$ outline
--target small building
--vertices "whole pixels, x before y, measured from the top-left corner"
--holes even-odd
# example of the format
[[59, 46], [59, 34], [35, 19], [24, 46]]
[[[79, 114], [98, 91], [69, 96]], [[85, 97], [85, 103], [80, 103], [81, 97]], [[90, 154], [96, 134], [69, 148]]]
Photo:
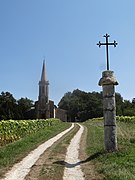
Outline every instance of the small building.
[[54, 111], [54, 115], [56, 115], [53, 117], [60, 119], [61, 119], [61, 120], [66, 122], [67, 120], [67, 111], [59, 108], [55, 107]]

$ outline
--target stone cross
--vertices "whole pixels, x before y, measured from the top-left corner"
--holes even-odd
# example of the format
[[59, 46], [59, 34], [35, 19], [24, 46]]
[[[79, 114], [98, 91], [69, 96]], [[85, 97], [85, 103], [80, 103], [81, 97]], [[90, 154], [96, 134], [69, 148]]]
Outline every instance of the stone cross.
[[98, 43], [99, 47], [102, 45], [106, 45], [107, 55], [107, 70], [102, 73], [102, 77], [99, 82], [99, 85], [102, 86], [103, 90], [103, 105], [104, 123], [104, 140], [105, 150], [109, 152], [112, 152], [117, 150], [117, 140], [116, 123], [116, 111], [115, 94], [115, 85], [118, 85], [118, 83], [114, 75], [114, 72], [109, 70], [109, 66], [108, 51], [108, 45], [114, 45], [115, 48], [117, 44], [115, 40], [114, 43], [108, 43], [108, 39], [109, 35], [107, 34], [103, 37], [106, 37], [106, 43]]
[[114, 40], [114, 42], [113, 43], [109, 43], [108, 40], [108, 38], [111, 36], [106, 33], [106, 35], [102, 36], [106, 38], [106, 42], [105, 43], [101, 43], [99, 40], [99, 43], [96, 44], [100, 47], [102, 46], [100, 45], [106, 45], [106, 49], [107, 61], [107, 70], [109, 70], [109, 59], [108, 46], [110, 45], [114, 45], [115, 48], [118, 43]]
[[103, 90], [103, 105], [104, 123], [104, 140], [105, 150], [109, 152], [112, 152], [117, 150], [117, 139], [116, 122], [116, 111], [115, 94], [115, 85], [118, 85], [118, 83], [114, 75], [114, 72], [112, 71], [105, 71], [102, 73], [102, 77], [99, 82], [99, 86], [102, 86]]

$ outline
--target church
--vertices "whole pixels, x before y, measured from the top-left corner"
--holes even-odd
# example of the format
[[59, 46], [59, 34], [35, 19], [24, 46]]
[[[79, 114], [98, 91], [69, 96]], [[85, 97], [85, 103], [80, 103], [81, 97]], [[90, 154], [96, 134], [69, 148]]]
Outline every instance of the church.
[[35, 102], [35, 113], [36, 119], [41, 119], [56, 118], [61, 119], [63, 121], [67, 121], [67, 114], [66, 110], [65, 110], [58, 108], [54, 105], [54, 101], [50, 100], [49, 99], [49, 81], [47, 79], [46, 70], [45, 61], [43, 61], [43, 65], [42, 69], [41, 78], [39, 82], [39, 92], [38, 101]]

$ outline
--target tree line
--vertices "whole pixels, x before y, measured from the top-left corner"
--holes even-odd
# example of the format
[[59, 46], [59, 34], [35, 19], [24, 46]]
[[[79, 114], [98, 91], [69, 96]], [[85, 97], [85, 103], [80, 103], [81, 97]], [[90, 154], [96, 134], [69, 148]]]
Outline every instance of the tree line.
[[[61, 108], [67, 110], [69, 121], [84, 121], [91, 118], [102, 117], [103, 115], [103, 111], [102, 100], [103, 100], [102, 96], [102, 92], [85, 92], [78, 89], [77, 89], [72, 92], [68, 92], [63, 96], [58, 105], [60, 109]], [[131, 102], [128, 100], [124, 100], [122, 96], [118, 93], [116, 93], [116, 114], [118, 115], [122, 115], [131, 116], [135, 115], [135, 101]]]
[[[103, 116], [103, 112], [102, 101], [103, 100], [102, 96], [102, 92], [85, 92], [78, 89], [77, 89], [72, 92], [68, 92], [63, 96], [58, 104], [58, 107], [67, 111], [68, 119], [68, 121], [84, 121], [91, 118], [101, 117]], [[17, 101], [10, 92], [2, 92], [0, 95], [0, 120], [5, 120], [12, 119], [17, 120], [22, 119], [34, 119], [36, 118], [35, 114], [34, 103], [31, 99], [25, 98], [21, 98]], [[117, 115], [130, 116], [135, 116], [135, 99], [131, 102], [128, 100], [124, 100], [120, 93], [116, 93], [116, 113]]]
[[0, 95], [0, 120], [5, 120], [12, 119], [16, 120], [23, 119], [29, 119], [30, 115], [30, 111], [33, 106], [33, 101], [27, 98], [21, 98], [18, 100], [16, 100], [10, 92], [2, 92]]

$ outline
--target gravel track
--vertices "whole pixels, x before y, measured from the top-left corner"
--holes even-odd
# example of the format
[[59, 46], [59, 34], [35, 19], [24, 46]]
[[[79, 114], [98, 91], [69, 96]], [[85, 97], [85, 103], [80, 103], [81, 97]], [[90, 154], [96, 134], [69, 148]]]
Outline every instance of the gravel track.
[[41, 154], [43, 154], [47, 149], [48, 148], [55, 142], [59, 139], [65, 134], [71, 130], [74, 126], [74, 124], [72, 124], [72, 126], [68, 129], [64, 131], [42, 144], [37, 148], [33, 151], [20, 162], [14, 165], [10, 171], [9, 171], [5, 174], [5, 178], [1, 179], [4, 180], [24, 180], [25, 177], [29, 172], [31, 168], [39, 158]]
[[69, 146], [68, 145], [65, 161], [65, 167], [66, 165], [64, 172], [63, 180], [84, 180], [84, 175], [81, 169], [80, 165], [79, 154], [80, 142], [82, 134], [84, 130], [84, 127], [79, 124], [78, 124], [80, 127], [79, 131], [76, 134], [72, 139]]

